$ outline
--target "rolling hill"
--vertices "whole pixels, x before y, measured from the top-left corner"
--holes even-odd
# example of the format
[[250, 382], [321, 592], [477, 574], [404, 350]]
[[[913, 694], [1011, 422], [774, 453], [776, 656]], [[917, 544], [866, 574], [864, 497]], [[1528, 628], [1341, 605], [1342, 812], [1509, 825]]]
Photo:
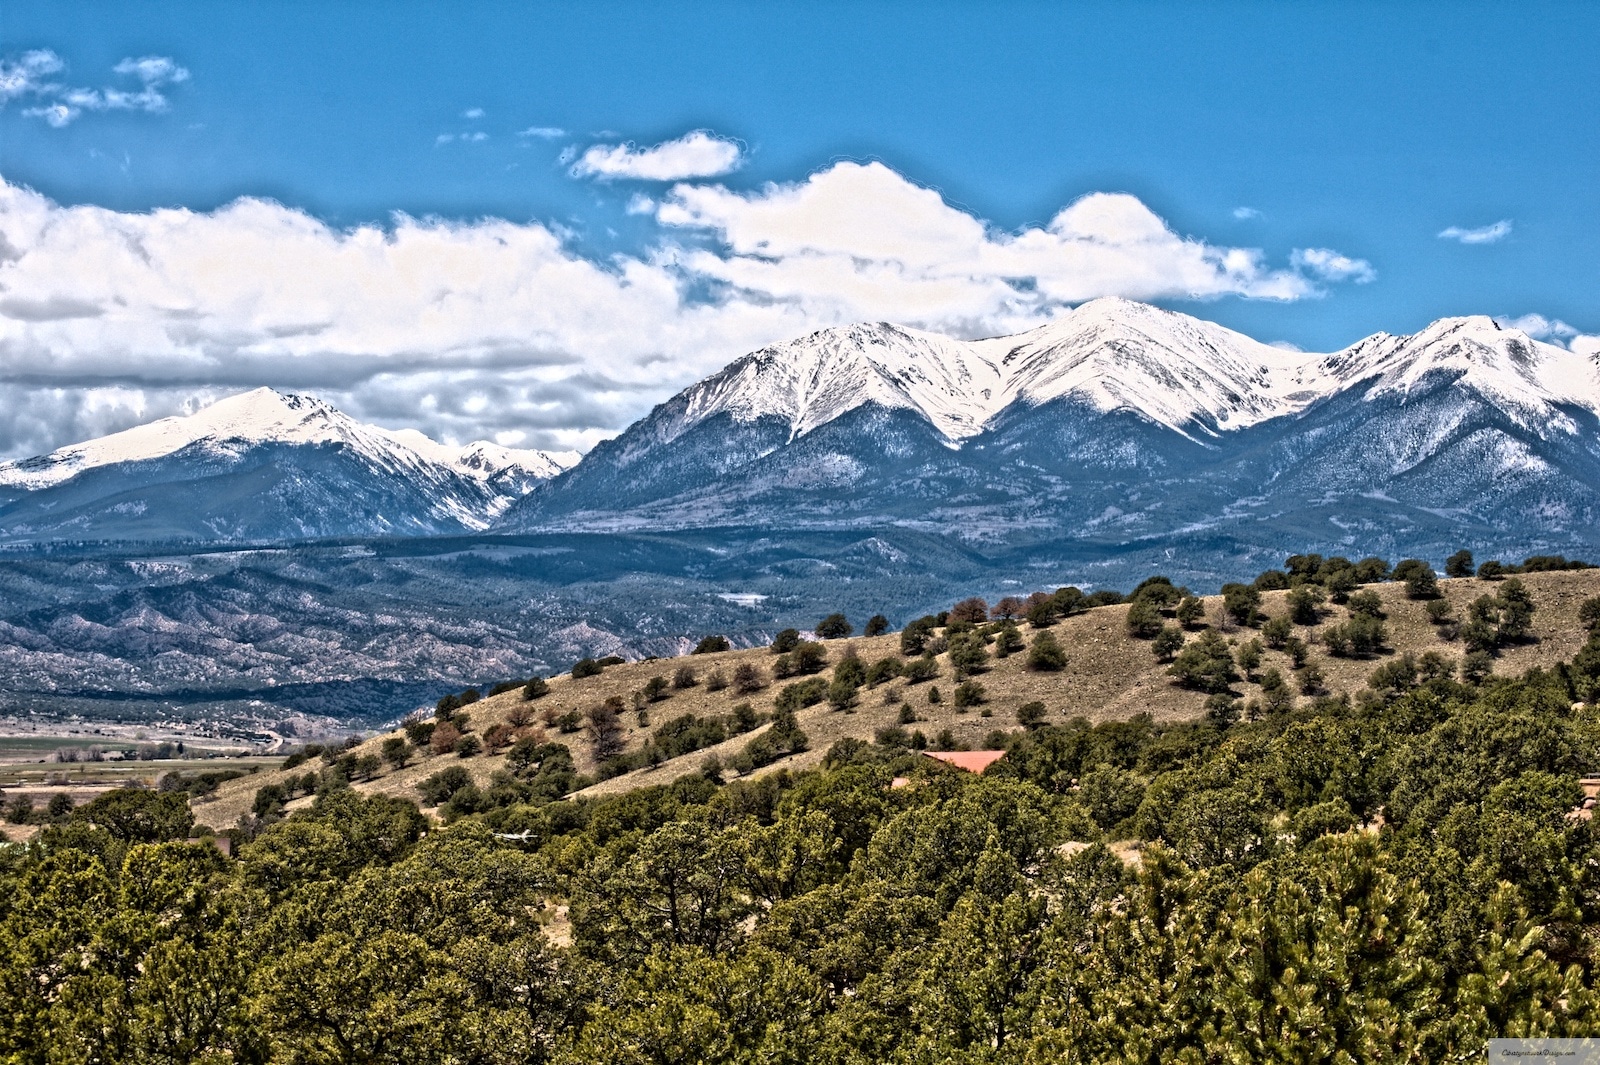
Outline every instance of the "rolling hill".
[[[1024, 652], [991, 660], [973, 679], [984, 687], [984, 701], [967, 709], [954, 706], [955, 681], [947, 649], [937, 656], [939, 676], [916, 684], [902, 678], [859, 689], [854, 706], [841, 712], [823, 701], [797, 711], [796, 720], [809, 739], [805, 749], [749, 770], [752, 774], [818, 766], [831, 745], [846, 738], [872, 743], [886, 728], [920, 732], [931, 743], [946, 729], [954, 746], [977, 749], [1023, 729], [1017, 711], [1030, 702], [1044, 703], [1043, 723], [1062, 724], [1077, 716], [1093, 722], [1148, 716], [1159, 723], [1204, 717], [1207, 695], [1178, 686], [1145, 640], [1128, 635], [1128, 605], [1107, 605], [1068, 616], [1045, 628], [1066, 651], [1066, 665], [1058, 673], [1029, 670]], [[580, 724], [563, 733], [560, 720], [620, 698], [623, 750], [637, 753], [663, 725], [685, 715], [728, 722], [741, 702], [769, 718], [784, 687], [804, 679], [775, 680], [770, 676], [776, 657], [767, 647], [609, 665], [598, 676], [551, 678], [547, 695], [529, 701], [519, 687], [461, 708], [478, 737], [526, 712], [530, 720], [520, 731], [569, 746], [578, 772], [592, 774], [598, 769]], [[1464, 654], [1460, 640], [1446, 641], [1428, 618], [1425, 602], [1408, 599], [1404, 585], [1386, 582], [1366, 586], [1381, 600], [1388, 636], [1382, 653], [1357, 658], [1329, 655], [1321, 634], [1350, 615], [1348, 608], [1327, 605], [1317, 625], [1296, 627], [1324, 676], [1322, 697], [1359, 696], [1375, 669], [1402, 656], [1437, 652], [1455, 667]], [[1520, 577], [1536, 603], [1529, 640], [1503, 648], [1493, 664], [1495, 674], [1514, 675], [1569, 659], [1585, 642], [1578, 606], [1600, 592], [1600, 569], [1526, 574]], [[485, 793], [508, 763], [504, 752], [459, 758], [454, 754], [422, 754], [401, 770], [386, 766], [369, 780], [355, 781], [357, 790], [417, 799], [417, 784], [446, 768], [461, 767]], [[591, 784], [580, 795], [614, 794], [699, 773], [712, 756], [729, 768], [768, 723], [720, 742]], [[196, 819], [218, 829], [228, 828], [250, 810], [257, 789], [323, 768], [316, 759], [305, 765], [235, 780], [195, 805]], [[824, 641], [827, 676], [852, 650], [867, 666], [884, 657], [904, 661], [898, 633]], [[1468, 578], [1439, 581], [1441, 596], [1461, 619], [1479, 596], [1497, 594], [1501, 582]], [[754, 666], [765, 675], [765, 687], [748, 695], [707, 683], [716, 672], [731, 681], [742, 665]], [[1284, 652], [1267, 649], [1256, 678], [1273, 668], [1290, 677], [1292, 666]], [[372, 737], [341, 753], [376, 756], [397, 732]], [[642, 724], [633, 706], [656, 677], [665, 697], [645, 704], [648, 724]], [[1261, 611], [1270, 618], [1285, 615], [1285, 591], [1264, 592]], [[1241, 679], [1230, 687], [1243, 706], [1262, 697], [1261, 684]], [[1205, 626], [1221, 625], [1222, 598], [1205, 597]], [[670, 686], [681, 666], [694, 670], [697, 683], [685, 689]], [[1236, 628], [1225, 636], [1234, 645], [1260, 636], [1254, 629]], [[1022, 624], [1023, 640], [1036, 638], [1032, 625]], [[943, 699], [931, 704], [927, 693], [937, 686]], [[916, 720], [902, 721], [908, 707]], [[724, 768], [728, 780], [740, 771]]]

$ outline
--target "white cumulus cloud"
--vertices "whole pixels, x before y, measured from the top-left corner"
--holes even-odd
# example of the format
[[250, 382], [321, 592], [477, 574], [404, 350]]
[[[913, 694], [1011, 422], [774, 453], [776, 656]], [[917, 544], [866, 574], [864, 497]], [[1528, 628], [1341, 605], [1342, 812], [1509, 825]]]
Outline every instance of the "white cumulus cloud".
[[1562, 343], [1578, 335], [1577, 329], [1558, 319], [1551, 319], [1536, 313], [1531, 313], [1516, 317], [1496, 317], [1495, 321], [1503, 327], [1522, 331], [1534, 339]]
[[22, 111], [24, 115], [43, 119], [50, 126], [60, 128], [68, 125], [86, 111], [138, 111], [153, 113], [164, 111], [168, 106], [166, 87], [189, 80], [189, 71], [167, 56], [124, 57], [113, 69], [116, 74], [136, 80], [140, 85], [137, 89], [72, 87], [44, 79], [65, 69], [65, 63], [49, 49], [26, 52], [15, 61], [0, 61], [0, 106], [11, 99], [26, 95], [39, 99], [39, 103]]
[[656, 212], [663, 225], [712, 233], [721, 247], [684, 252], [687, 268], [760, 299], [790, 301], [812, 313], [850, 319], [880, 317], [946, 331], [972, 334], [1033, 324], [1057, 308], [1108, 294], [1140, 299], [1242, 296], [1288, 300], [1316, 294], [1317, 281], [1296, 270], [1271, 268], [1257, 249], [1217, 246], [1176, 234], [1135, 196], [1118, 193], [1090, 193], [1060, 211], [1045, 226], [1000, 232], [882, 164], [840, 163], [795, 184], [772, 184], [748, 193], [717, 186], [675, 186]]
[[1349, 257], [1330, 249], [1316, 248], [1296, 249], [1290, 258], [1293, 263], [1312, 275], [1331, 282], [1351, 281], [1357, 283], [1366, 283], [1376, 279], [1376, 272], [1369, 262]]
[[1495, 243], [1510, 235], [1513, 229], [1512, 220], [1501, 220], [1491, 224], [1476, 228], [1465, 228], [1457, 226], [1448, 227], [1437, 234], [1438, 239], [1452, 240], [1470, 245]]
[[64, 207], [25, 187], [0, 184], [0, 456], [30, 455], [261, 384], [315, 392], [363, 419], [461, 441], [521, 432], [530, 446], [583, 449], [620, 429], [667, 396], [748, 351], [826, 326], [878, 319], [967, 336], [999, 334], [1038, 325], [1066, 306], [1103, 294], [1145, 299], [1238, 296], [1288, 300], [1316, 294], [1327, 278], [1269, 265], [1262, 252], [1180, 236], [1132, 195], [1095, 193], [1074, 201], [1043, 226], [1002, 232], [881, 165], [844, 163], [799, 182], [745, 191], [682, 184], [633, 207], [662, 225], [646, 251], [601, 259], [585, 255], [555, 226], [490, 219], [466, 223], [398, 217], [388, 224], [336, 229], [293, 207], [248, 197], [206, 213], [173, 208], [133, 214], [91, 206]]
[[1559, 319], [1552, 318], [1536, 313], [1531, 313], [1516, 317], [1496, 316], [1495, 321], [1503, 327], [1518, 330], [1539, 341], [1564, 346], [1577, 353], [1592, 356], [1600, 356], [1600, 336], [1583, 334], [1575, 327]]
[[591, 146], [578, 157], [571, 170], [574, 176], [607, 180], [624, 179], [668, 181], [719, 176], [732, 172], [741, 165], [743, 157], [742, 147], [736, 142], [704, 130], [696, 130], [682, 137], [647, 148], [637, 148], [630, 143]]
[[22, 54], [14, 60], [0, 60], [0, 104], [24, 95], [34, 95], [53, 91], [60, 88], [45, 80], [51, 75], [64, 70], [64, 62], [51, 50], [32, 50]]

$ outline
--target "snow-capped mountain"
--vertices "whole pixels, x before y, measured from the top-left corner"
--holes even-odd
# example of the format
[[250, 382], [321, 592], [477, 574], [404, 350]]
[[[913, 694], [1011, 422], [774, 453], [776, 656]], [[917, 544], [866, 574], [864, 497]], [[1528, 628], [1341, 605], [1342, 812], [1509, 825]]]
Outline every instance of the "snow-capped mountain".
[[1336, 354], [1307, 353], [1268, 345], [1215, 324], [1125, 299], [1103, 298], [1085, 303], [1051, 322], [1024, 334], [966, 342], [878, 322], [830, 329], [752, 353], [684, 392], [664, 440], [724, 412], [741, 424], [773, 416], [787, 421], [792, 438], [801, 436], [865, 404], [917, 412], [953, 444], [980, 435], [997, 415], [1019, 402], [1033, 407], [1059, 399], [1076, 399], [1103, 413], [1127, 411], [1182, 434], [1211, 437], [1298, 412], [1357, 383], [1372, 380], [1367, 397], [1411, 391], [1430, 372], [1459, 372], [1474, 387], [1538, 423], [1557, 406], [1575, 404], [1594, 411], [1600, 399], [1594, 360], [1502, 328], [1488, 317], [1443, 319], [1415, 336], [1376, 335]]
[[190, 415], [171, 417], [28, 459], [0, 464], [0, 535], [19, 538], [189, 538], [212, 539], [441, 533], [480, 529], [529, 488], [572, 464], [576, 456], [513, 450], [483, 441], [457, 448], [437, 443], [417, 431], [392, 431], [360, 423], [317, 398], [261, 388], [221, 400]]
[[0, 464], [0, 539], [251, 539], [736, 526], [799, 528], [904, 524], [996, 543], [1045, 538], [1115, 544], [1182, 535], [1257, 532], [1277, 542], [1346, 538], [1478, 535], [1480, 543], [1600, 538], [1600, 368], [1595, 359], [1535, 340], [1484, 317], [1444, 319], [1409, 337], [1378, 334], [1331, 355], [1282, 349], [1199, 319], [1124, 300], [1102, 298], [1018, 336], [965, 341], [880, 323], [830, 329], [754, 352], [680, 393], [586, 456], [520, 451], [481, 441], [461, 448], [357, 422], [320, 400], [263, 389], [31, 460]]
[[196, 444], [220, 458], [260, 444], [344, 444], [382, 465], [398, 468], [413, 466], [419, 461], [447, 466], [490, 480], [507, 472], [534, 480], [549, 479], [577, 462], [577, 453], [511, 449], [483, 440], [459, 448], [437, 442], [415, 429], [389, 430], [356, 421], [318, 398], [263, 387], [222, 399], [188, 415], [173, 416], [96, 439], [64, 447], [43, 456], [0, 463], [0, 486], [36, 489], [57, 485], [93, 467], [161, 458]]
[[1406, 397], [1427, 389], [1430, 377], [1444, 375], [1454, 379], [1458, 387], [1472, 390], [1529, 430], [1577, 432], [1577, 424], [1565, 413], [1571, 408], [1600, 414], [1600, 363], [1593, 357], [1533, 340], [1521, 331], [1501, 327], [1491, 318], [1476, 316], [1443, 319], [1412, 336], [1375, 335], [1321, 361], [1318, 368], [1341, 389], [1365, 384], [1364, 398], [1370, 401], [1387, 396]]
[[516, 449], [481, 440], [459, 447], [438, 443], [416, 429], [392, 430], [374, 429], [405, 447], [430, 460], [479, 477], [502, 489], [503, 494], [513, 498], [523, 495], [535, 485], [558, 475], [576, 464], [582, 456], [576, 451], [555, 452], [532, 449]]
[[895, 522], [947, 528], [978, 539], [1014, 540], [1018, 535], [1125, 539], [1244, 526], [1269, 519], [1277, 530], [1308, 522], [1296, 540], [1362, 526], [1399, 538], [1419, 526], [1513, 530], [1525, 540], [1588, 534], [1600, 512], [1600, 368], [1594, 359], [1534, 340], [1485, 317], [1445, 319], [1412, 336], [1376, 335], [1331, 355], [1282, 349], [1191, 317], [1124, 300], [1102, 298], [1017, 336], [965, 342], [883, 324], [834, 328], [747, 355], [669, 401], [508, 510], [501, 528], [639, 528], [731, 524], [811, 527]]
[[668, 439], [723, 412], [742, 424], [773, 416], [787, 421], [792, 436], [801, 436], [865, 404], [917, 412], [952, 443], [979, 435], [996, 415], [1019, 401], [1034, 406], [1067, 396], [1081, 399], [1100, 412], [1128, 410], [1183, 434], [1213, 435], [1220, 429], [1237, 429], [1302, 409], [1336, 383], [1314, 357], [1273, 347], [1217, 325], [1131, 301], [1106, 297], [1086, 303], [1048, 324], [1020, 335], [965, 342], [883, 323], [861, 324], [823, 331], [749, 354], [682, 394], [681, 412], [663, 431]]

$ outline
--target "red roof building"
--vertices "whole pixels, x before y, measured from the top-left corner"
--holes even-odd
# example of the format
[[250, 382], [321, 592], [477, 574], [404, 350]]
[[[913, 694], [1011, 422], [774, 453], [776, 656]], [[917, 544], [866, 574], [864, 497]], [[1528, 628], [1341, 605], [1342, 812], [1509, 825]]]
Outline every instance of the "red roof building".
[[985, 750], [983, 751], [963, 751], [943, 752], [923, 751], [927, 756], [972, 773], [981, 773], [991, 765], [1005, 756], [1006, 750]]

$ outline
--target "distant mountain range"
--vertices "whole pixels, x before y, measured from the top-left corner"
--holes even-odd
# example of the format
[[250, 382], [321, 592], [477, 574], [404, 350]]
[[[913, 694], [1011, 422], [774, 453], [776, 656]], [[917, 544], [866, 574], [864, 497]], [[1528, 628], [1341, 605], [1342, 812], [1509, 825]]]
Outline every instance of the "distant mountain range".
[[882, 324], [832, 329], [753, 353], [681, 393], [507, 510], [495, 526], [516, 530], [689, 528], [729, 524], [800, 528], [900, 525], [942, 530], [971, 541], [1148, 542], [1216, 530], [1250, 542], [1284, 545], [1343, 541], [1416, 553], [1457, 541], [1516, 547], [1600, 542], [1600, 368], [1594, 359], [1534, 340], [1485, 317], [1445, 319], [1410, 337], [1378, 334], [1335, 354], [1311, 354], [1271, 347], [1211, 323], [1126, 300], [1102, 298], [1017, 337], [963, 342]]
[[413, 430], [395, 432], [362, 424], [316, 398], [261, 388], [214, 403], [192, 415], [167, 418], [30, 459], [0, 464], [0, 538], [19, 540], [109, 540], [230, 542], [360, 536], [437, 535], [485, 529], [511, 502], [577, 461], [577, 454], [508, 449], [483, 440], [458, 449], [442, 445]]
[[1412, 554], [1458, 542], [1522, 548], [1600, 543], [1600, 365], [1482, 317], [1444, 319], [1411, 336], [1376, 335], [1332, 355], [1275, 348], [1209, 322], [1122, 299], [1099, 299], [1018, 336], [967, 342], [880, 323], [830, 329], [750, 354], [682, 392], [582, 458], [479, 444], [450, 448], [417, 433], [364, 426], [317, 399], [259, 389], [201, 410], [0, 467], [0, 540], [248, 541], [498, 532], [641, 531], [735, 526], [814, 530], [898, 526], [950, 534], [971, 543], [1135, 544], [1216, 532], [1253, 544], [1391, 543]]

